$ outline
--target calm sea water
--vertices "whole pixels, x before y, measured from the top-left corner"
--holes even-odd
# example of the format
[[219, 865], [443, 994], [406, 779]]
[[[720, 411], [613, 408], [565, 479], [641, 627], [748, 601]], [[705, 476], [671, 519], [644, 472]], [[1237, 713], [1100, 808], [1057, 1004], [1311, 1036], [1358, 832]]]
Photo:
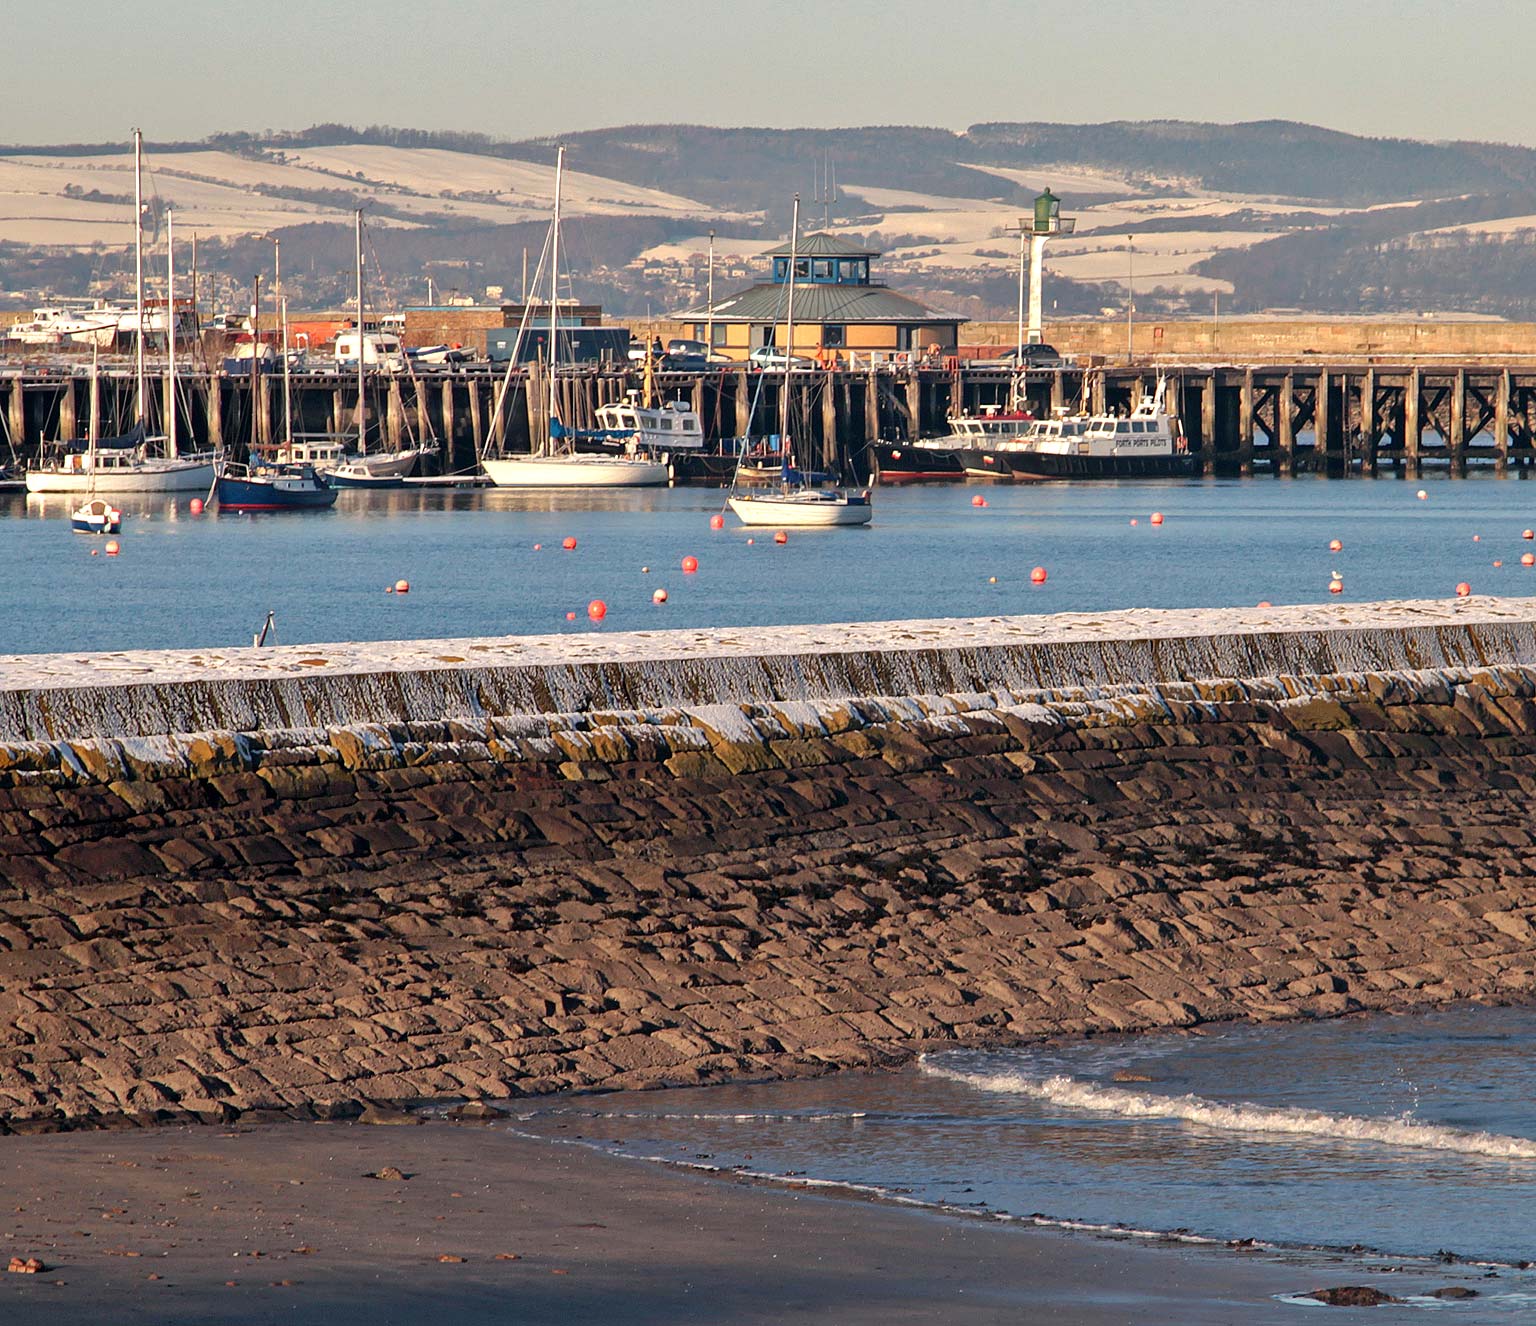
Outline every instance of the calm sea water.
[[1048, 1048], [938, 1053], [899, 1074], [847, 1074], [813, 1081], [564, 1098], [533, 1107], [521, 1101], [517, 1128], [630, 1156], [861, 1188], [898, 1200], [1061, 1226], [1168, 1232], [1220, 1242], [1248, 1238], [1284, 1247], [1333, 1250], [1341, 1257], [1340, 1284], [1390, 1259], [1456, 1257], [1497, 1263], [1477, 1305], [1478, 1316], [1536, 1319], [1536, 1274], [1518, 1267], [1536, 1254], [1536, 1010], [1475, 1007], [1424, 1014], [1084, 1041]]
[[[1460, 580], [1489, 595], [1536, 594], [1536, 570], [1521, 569], [1522, 529], [1536, 524], [1536, 486], [1515, 480], [1334, 481], [1306, 478], [997, 487], [945, 486], [877, 491], [875, 523], [864, 530], [794, 531], [784, 547], [735, 525], [711, 532], [707, 518], [722, 507], [720, 491], [694, 488], [577, 495], [525, 495], [506, 491], [345, 493], [331, 513], [192, 517], [187, 499], [127, 499], [120, 557], [91, 556], [104, 541], [70, 532], [68, 499], [0, 498], [0, 653], [247, 644], [271, 608], [283, 643], [1027, 613], [1157, 606], [1225, 606], [1326, 600], [1331, 571], [1342, 572], [1346, 600], [1451, 596]], [[599, 597], [610, 609], [601, 629], [587, 621], [586, 605]], [[382, 592], [403, 577], [412, 585], [407, 597]], [[688, 553], [701, 563], [695, 576], [678, 570]], [[1048, 569], [1045, 586], [1028, 583], [1035, 565]], [[665, 607], [651, 602], [658, 586], [670, 593]], [[575, 552], [560, 551], [565, 536], [578, 538]]]

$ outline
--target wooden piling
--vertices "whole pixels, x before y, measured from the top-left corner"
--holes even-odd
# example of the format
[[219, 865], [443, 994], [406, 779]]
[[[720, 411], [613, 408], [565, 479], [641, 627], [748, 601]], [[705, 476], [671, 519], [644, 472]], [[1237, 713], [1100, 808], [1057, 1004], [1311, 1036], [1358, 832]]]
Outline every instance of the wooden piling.
[[1275, 467], [1277, 473], [1284, 476], [1293, 475], [1295, 458], [1294, 375], [1287, 372], [1282, 379], [1277, 400], [1277, 417], [1278, 437]]
[[1326, 465], [1332, 442], [1330, 426], [1330, 396], [1331, 386], [1330, 375], [1326, 369], [1319, 368], [1314, 399], [1313, 424], [1314, 436], [1313, 464], [1316, 468]]
[[1458, 475], [1464, 474], [1466, 467], [1466, 371], [1459, 368], [1454, 373], [1452, 387], [1449, 446], [1452, 471]]
[[1376, 369], [1367, 369], [1359, 384], [1359, 438], [1361, 442], [1361, 469], [1370, 474], [1376, 473]]
[[1494, 432], [1495, 472], [1501, 477], [1507, 472], [1510, 444], [1509, 414], [1511, 379], [1510, 371], [1506, 368], [1499, 371], [1495, 391]]
[[1404, 406], [1404, 427], [1403, 452], [1410, 477], [1419, 477], [1421, 473], [1421, 451], [1422, 435], [1420, 414], [1422, 383], [1420, 371], [1417, 367], [1410, 369], [1405, 387]]
[[59, 418], [58, 431], [60, 440], [68, 440], [78, 436], [77, 427], [75, 384], [74, 378], [70, 377], [64, 381], [59, 403]]
[[912, 440], [922, 436], [922, 397], [920, 375], [916, 369], [908, 369], [905, 385], [906, 404], [909, 423], [908, 439]]
[[19, 375], [11, 379], [11, 387], [8, 403], [8, 427], [10, 447], [19, 453], [24, 448], [26, 440], [25, 389], [23, 380]]
[[734, 394], [735, 416], [735, 436], [744, 437], [749, 436], [751, 429], [751, 393], [748, 376], [745, 367], [736, 373]]
[[[1216, 436], [1217, 422], [1216, 391], [1217, 375], [1213, 368], [1201, 381], [1201, 456], [1202, 468], [1206, 473], [1214, 472], [1216, 455]], [[1140, 381], [1138, 377], [1132, 392], [1139, 394]]]
[[483, 426], [481, 394], [481, 382], [476, 379], [468, 382], [468, 402], [470, 415], [472, 440], [476, 457], [483, 455], [485, 438]]
[[1244, 369], [1240, 390], [1238, 431], [1240, 473], [1246, 476], [1253, 474], [1254, 450], [1254, 375], [1252, 367]]

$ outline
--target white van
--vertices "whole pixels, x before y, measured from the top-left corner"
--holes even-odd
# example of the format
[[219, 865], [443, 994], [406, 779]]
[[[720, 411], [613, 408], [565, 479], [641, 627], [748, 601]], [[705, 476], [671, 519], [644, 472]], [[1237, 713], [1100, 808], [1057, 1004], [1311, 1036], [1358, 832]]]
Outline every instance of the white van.
[[364, 365], [383, 367], [393, 371], [403, 371], [405, 366], [402, 344], [399, 337], [385, 332], [368, 332], [361, 335], [355, 329], [339, 333], [335, 342], [335, 359], [338, 366], [356, 366], [361, 340]]

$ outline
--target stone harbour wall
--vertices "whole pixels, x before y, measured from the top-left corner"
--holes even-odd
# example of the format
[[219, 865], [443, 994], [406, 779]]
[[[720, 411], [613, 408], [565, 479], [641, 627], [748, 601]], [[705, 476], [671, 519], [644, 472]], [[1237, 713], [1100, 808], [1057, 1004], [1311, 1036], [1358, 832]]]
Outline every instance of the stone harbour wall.
[[0, 1120], [17, 1129], [112, 1117], [221, 1119], [252, 1109], [351, 1114], [364, 1104], [714, 1081], [897, 1063], [924, 1047], [1417, 1006], [1462, 998], [1525, 1000], [1536, 991], [1536, 905], [1530, 808], [1536, 795], [1536, 664], [1521, 661], [1223, 681], [714, 703], [193, 733], [0, 739]]

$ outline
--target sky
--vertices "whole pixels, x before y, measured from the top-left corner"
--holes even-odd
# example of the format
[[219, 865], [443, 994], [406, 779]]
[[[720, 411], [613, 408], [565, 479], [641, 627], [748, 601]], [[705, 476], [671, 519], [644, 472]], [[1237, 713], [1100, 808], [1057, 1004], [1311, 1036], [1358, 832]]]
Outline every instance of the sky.
[[1529, 0], [898, 0], [776, 1], [646, 0], [369, 0], [242, 4], [218, 0], [75, 0], [71, 5], [8, 5], [0, 57], [0, 144], [121, 142], [137, 124], [150, 141], [195, 139], [230, 130], [297, 129], [324, 122], [467, 130], [513, 140], [630, 123], [678, 122], [776, 127], [911, 124], [957, 129], [988, 120], [1094, 122], [1117, 119], [1296, 120], [1372, 136], [1536, 143], [1536, 81], [1523, 77], [1523, 54], [1536, 47], [1536, 4]]

